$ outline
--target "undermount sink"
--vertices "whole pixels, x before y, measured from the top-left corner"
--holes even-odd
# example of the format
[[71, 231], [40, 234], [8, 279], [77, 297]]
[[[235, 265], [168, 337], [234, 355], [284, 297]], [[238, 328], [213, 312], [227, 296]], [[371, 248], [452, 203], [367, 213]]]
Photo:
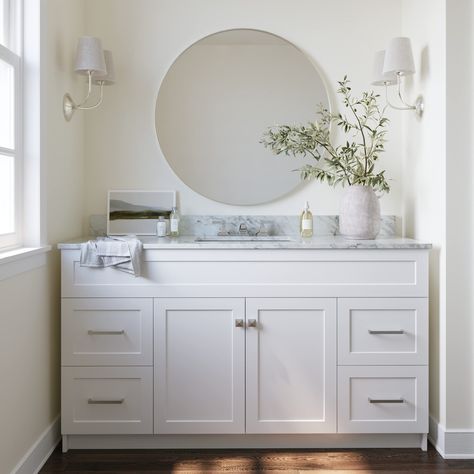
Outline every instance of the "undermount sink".
[[203, 236], [195, 238], [195, 242], [288, 242], [294, 240], [290, 237], [284, 236], [251, 236], [229, 235], [222, 236]]

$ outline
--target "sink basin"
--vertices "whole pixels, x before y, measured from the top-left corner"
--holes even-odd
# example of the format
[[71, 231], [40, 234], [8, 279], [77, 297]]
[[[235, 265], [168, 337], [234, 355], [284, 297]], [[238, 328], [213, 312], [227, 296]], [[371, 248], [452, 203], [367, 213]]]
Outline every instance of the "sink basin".
[[195, 238], [195, 242], [288, 242], [294, 240], [290, 237], [284, 236], [240, 236], [230, 235], [228, 236], [204, 236]]

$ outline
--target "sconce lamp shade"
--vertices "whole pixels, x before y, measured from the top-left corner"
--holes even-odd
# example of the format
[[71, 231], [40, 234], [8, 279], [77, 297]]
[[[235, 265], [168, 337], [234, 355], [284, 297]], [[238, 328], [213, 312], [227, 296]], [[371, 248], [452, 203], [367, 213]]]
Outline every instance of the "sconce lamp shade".
[[375, 53], [374, 62], [373, 76], [373, 80], [371, 84], [377, 86], [388, 86], [395, 85], [397, 82], [396, 73], [388, 73], [384, 74], [383, 69], [385, 58], [385, 50], [382, 50]]
[[104, 55], [107, 73], [105, 74], [97, 74], [97, 73], [93, 75], [93, 83], [98, 84], [102, 83], [105, 85], [111, 85], [115, 83], [115, 71], [112, 52], [108, 50], [104, 50]]
[[400, 75], [400, 76], [413, 74], [415, 72], [415, 68], [410, 39], [406, 37], [396, 37], [391, 40], [386, 51], [383, 72], [384, 74], [393, 73]]
[[80, 74], [88, 74], [88, 72], [92, 72], [95, 74], [100, 74], [105, 75], [107, 72], [104, 55], [100, 39], [95, 37], [84, 36], [84, 37], [79, 38], [76, 55], [75, 71]]

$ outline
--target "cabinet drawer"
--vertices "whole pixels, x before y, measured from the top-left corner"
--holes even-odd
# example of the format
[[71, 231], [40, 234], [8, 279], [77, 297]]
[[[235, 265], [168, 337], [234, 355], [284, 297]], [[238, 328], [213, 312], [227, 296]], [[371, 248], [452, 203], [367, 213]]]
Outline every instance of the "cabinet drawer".
[[338, 365], [426, 365], [428, 361], [428, 300], [424, 298], [343, 298], [338, 300]]
[[62, 367], [62, 408], [61, 417], [63, 434], [151, 434], [153, 430], [153, 380], [151, 367], [109, 367], [105, 368], [93, 367]]
[[63, 250], [62, 255], [62, 297], [69, 297], [172, 297], [263, 297], [368, 297], [428, 297], [428, 254], [427, 250], [407, 249], [357, 249], [333, 249], [329, 250], [295, 248], [291, 249], [184, 249], [148, 249], [143, 252], [142, 276], [138, 277], [110, 268], [92, 268], [80, 266], [80, 250]]
[[151, 298], [120, 298], [108, 299], [93, 298], [89, 299], [62, 299], [62, 366], [119, 366], [134, 365], [139, 366], [152, 365], [153, 357], [152, 351], [153, 335], [153, 304]]
[[419, 367], [411, 366], [369, 367], [371, 366], [351, 367], [338, 367], [338, 433], [428, 433], [428, 367], [424, 366]]

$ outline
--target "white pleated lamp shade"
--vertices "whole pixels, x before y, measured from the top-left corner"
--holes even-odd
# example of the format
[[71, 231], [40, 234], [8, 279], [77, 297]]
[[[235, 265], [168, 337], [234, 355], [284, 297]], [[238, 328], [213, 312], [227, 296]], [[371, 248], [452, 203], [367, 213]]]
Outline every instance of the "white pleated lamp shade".
[[75, 71], [80, 74], [86, 74], [91, 71], [95, 74], [106, 74], [107, 72], [104, 55], [100, 39], [95, 37], [85, 36], [79, 38], [76, 55]]
[[115, 83], [115, 71], [113, 57], [112, 52], [108, 50], [104, 50], [104, 55], [107, 73], [105, 74], [93, 74], [93, 82], [96, 84], [102, 83], [105, 85], [111, 85]]
[[383, 69], [385, 58], [385, 50], [382, 50], [375, 53], [374, 62], [373, 76], [373, 80], [371, 84], [377, 86], [391, 86], [397, 83], [396, 73], [388, 73], [384, 74]]
[[386, 51], [383, 72], [385, 74], [395, 73], [402, 76], [412, 74], [415, 72], [415, 68], [410, 38], [404, 37], [396, 37], [391, 40]]

